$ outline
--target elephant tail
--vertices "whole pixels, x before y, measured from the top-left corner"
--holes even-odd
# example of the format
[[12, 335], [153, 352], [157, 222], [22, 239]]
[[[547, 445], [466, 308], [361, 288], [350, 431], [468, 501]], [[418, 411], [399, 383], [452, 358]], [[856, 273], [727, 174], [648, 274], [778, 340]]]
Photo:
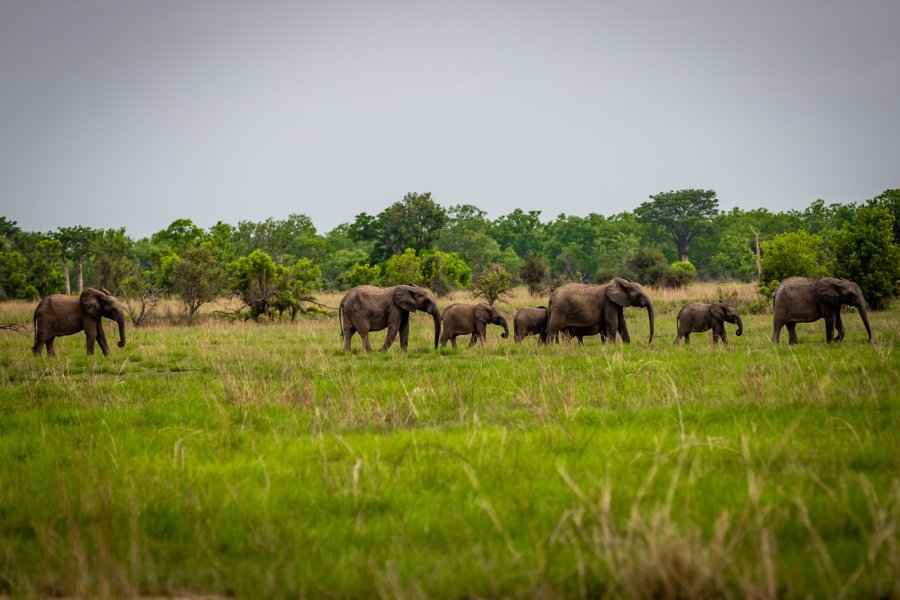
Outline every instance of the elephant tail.
[[338, 308], [339, 312], [339, 321], [340, 335], [340, 339], [343, 340], [344, 338], [342, 313], [343, 303], [341, 303]]

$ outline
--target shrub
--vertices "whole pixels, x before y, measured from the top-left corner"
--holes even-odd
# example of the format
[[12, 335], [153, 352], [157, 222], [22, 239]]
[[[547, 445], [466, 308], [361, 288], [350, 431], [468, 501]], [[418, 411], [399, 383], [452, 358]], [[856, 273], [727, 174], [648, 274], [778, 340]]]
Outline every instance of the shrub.
[[802, 231], [796, 231], [777, 235], [771, 241], [763, 242], [761, 246], [762, 254], [761, 262], [762, 270], [762, 282], [780, 281], [792, 276], [813, 277], [820, 277], [825, 275], [825, 271], [820, 264], [820, 259], [822, 244], [822, 237]]
[[454, 289], [468, 287], [471, 278], [472, 270], [455, 252], [447, 253], [436, 250], [427, 250], [420, 255], [424, 282], [437, 296], [444, 296]]
[[472, 294], [473, 298], [483, 298], [492, 306], [504, 296], [509, 295], [512, 285], [512, 278], [499, 264], [495, 264], [491, 269], [477, 277], [474, 283]]
[[522, 260], [520, 270], [520, 276], [522, 280], [527, 286], [530, 294], [533, 296], [540, 294], [546, 287], [549, 271], [546, 261], [540, 256], [529, 250], [526, 255]]
[[342, 274], [339, 278], [340, 283], [348, 287], [355, 287], [361, 285], [375, 285], [379, 283], [381, 274], [381, 269], [380, 265], [371, 265], [359, 262], [355, 264], [352, 268]]
[[422, 285], [424, 281], [424, 276], [422, 262], [420, 258], [416, 256], [415, 250], [411, 248], [407, 248], [403, 254], [390, 257], [385, 264], [383, 278], [383, 282], [385, 286], [402, 285]]
[[875, 309], [881, 308], [884, 300], [900, 294], [900, 245], [894, 243], [893, 234], [895, 223], [891, 209], [887, 205], [873, 201], [857, 210], [857, 221], [852, 224], [845, 224], [841, 230], [834, 232], [830, 240], [830, 244], [834, 257], [834, 275], [854, 281], [859, 285], [869, 306]]

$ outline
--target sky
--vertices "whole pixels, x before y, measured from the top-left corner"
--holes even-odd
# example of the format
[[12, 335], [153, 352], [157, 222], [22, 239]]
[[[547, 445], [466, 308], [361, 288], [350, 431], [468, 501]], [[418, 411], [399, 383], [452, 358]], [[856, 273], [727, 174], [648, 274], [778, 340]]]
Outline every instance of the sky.
[[802, 209], [815, 200], [857, 203], [900, 185], [900, 3], [895, 0], [619, 1], [350, 1], [0, 0], [0, 213], [26, 230], [47, 231], [62, 226], [125, 227], [131, 236], [144, 237], [183, 217], [201, 226], [306, 213], [323, 233], [363, 212], [374, 215], [411, 192], [429, 192], [440, 205], [474, 204], [495, 218], [517, 208], [542, 211], [542, 217], [628, 212], [658, 192], [688, 188], [715, 189], [722, 208]]

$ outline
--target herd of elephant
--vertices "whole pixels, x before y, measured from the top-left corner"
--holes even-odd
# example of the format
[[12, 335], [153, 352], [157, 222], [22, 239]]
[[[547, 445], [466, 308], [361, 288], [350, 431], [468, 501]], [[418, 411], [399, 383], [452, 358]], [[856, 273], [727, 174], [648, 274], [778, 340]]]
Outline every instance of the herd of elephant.
[[[503, 326], [502, 338], [508, 338], [509, 330], [507, 320], [498, 310], [485, 304], [451, 304], [441, 314], [434, 293], [426, 288], [410, 285], [399, 285], [391, 287], [359, 286], [350, 290], [341, 301], [338, 314], [345, 351], [350, 351], [353, 334], [359, 334], [364, 351], [371, 352], [368, 333], [388, 329], [382, 348], [387, 351], [399, 333], [401, 349], [407, 347], [409, 332], [409, 314], [418, 310], [430, 314], [434, 321], [434, 347], [445, 347], [449, 340], [455, 349], [458, 335], [471, 335], [470, 346], [485, 340], [487, 324]], [[551, 292], [547, 307], [519, 308], [514, 318], [514, 338], [517, 343], [531, 335], [538, 335], [541, 342], [556, 341], [562, 336], [582, 341], [584, 336], [600, 334], [602, 341], [630, 340], [624, 314], [624, 307], [644, 307], [648, 313], [650, 342], [654, 334], [654, 311], [652, 302], [642, 285], [624, 278], [616, 278], [603, 285], [566, 284]], [[827, 341], [842, 340], [845, 332], [841, 318], [841, 306], [846, 305], [857, 307], [870, 341], [872, 336], [862, 292], [857, 284], [844, 279], [791, 277], [782, 282], [774, 295], [774, 317], [773, 342], [778, 343], [782, 327], [787, 326], [791, 345], [797, 342], [795, 324], [825, 319]], [[54, 355], [53, 341], [57, 337], [85, 331], [88, 355], [93, 354], [96, 342], [106, 356], [109, 350], [101, 323], [102, 316], [114, 320], [119, 326], [119, 347], [125, 346], [125, 313], [119, 301], [106, 290], [86, 289], [80, 296], [52, 295], [41, 299], [34, 313], [34, 354], [39, 355], [45, 345], [48, 355]], [[708, 304], [689, 303], [678, 313], [676, 343], [682, 339], [688, 344], [691, 333], [712, 331], [714, 343], [727, 341], [724, 323], [736, 324], [738, 337], [743, 333], [743, 323], [735, 309], [721, 301]]]

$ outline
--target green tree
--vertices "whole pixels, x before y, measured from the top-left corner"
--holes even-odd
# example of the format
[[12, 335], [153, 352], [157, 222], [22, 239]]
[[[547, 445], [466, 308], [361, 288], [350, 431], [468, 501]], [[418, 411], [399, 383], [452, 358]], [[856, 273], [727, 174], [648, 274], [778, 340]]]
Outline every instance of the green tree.
[[205, 237], [204, 231], [193, 223], [191, 219], [177, 219], [170, 224], [167, 228], [153, 234], [150, 239], [151, 243], [155, 246], [168, 249], [179, 255], [188, 247], [198, 245]]
[[312, 292], [320, 287], [321, 281], [321, 271], [315, 263], [307, 258], [299, 258], [290, 269], [283, 269], [279, 271], [279, 278], [273, 308], [282, 314], [287, 312], [293, 321], [299, 312], [303, 310], [303, 304], [316, 301]]
[[424, 284], [440, 297], [448, 294], [451, 290], [463, 288], [469, 285], [472, 270], [461, 257], [454, 253], [447, 253], [436, 250], [427, 250], [420, 254]]
[[641, 246], [637, 248], [628, 256], [623, 266], [625, 276], [646, 285], [658, 286], [662, 285], [669, 269], [664, 254], [658, 248]]
[[509, 295], [512, 287], [512, 278], [499, 264], [495, 264], [490, 270], [483, 273], [476, 277], [473, 284], [472, 296], [476, 299], [483, 298], [491, 307], [505, 296]]
[[645, 202], [636, 208], [634, 212], [639, 221], [657, 226], [665, 230], [675, 244], [680, 261], [689, 261], [688, 251], [691, 240], [696, 236], [706, 231], [712, 218], [717, 214], [718, 204], [715, 191], [711, 190], [688, 189], [677, 191], [663, 192], [650, 196], [653, 202]]
[[233, 278], [233, 290], [240, 295], [245, 304], [249, 307], [253, 318], [270, 314], [272, 303], [278, 290], [279, 278], [283, 275], [284, 267], [276, 264], [268, 254], [261, 250], [255, 250], [247, 256], [237, 259], [228, 266]]
[[206, 242], [196, 246], [190, 246], [184, 249], [180, 257], [176, 257], [171, 269], [171, 276], [174, 291], [178, 293], [188, 313], [188, 321], [193, 322], [194, 315], [202, 305], [215, 299], [222, 292], [225, 276], [224, 271], [217, 261], [210, 243]]
[[385, 263], [384, 273], [382, 278], [384, 285], [388, 286], [401, 285], [422, 285], [424, 282], [423, 266], [420, 258], [416, 256], [416, 251], [412, 248], [408, 248], [401, 254], [393, 256]]
[[29, 272], [29, 281], [41, 297], [63, 291], [64, 277], [56, 268], [59, 258], [62, 254], [62, 244], [57, 239], [44, 239], [37, 244], [36, 251], [31, 258]]
[[893, 216], [893, 240], [895, 244], [900, 244], [900, 188], [886, 190], [874, 198], [873, 201], [885, 206]]
[[380, 265], [371, 265], [361, 262], [356, 264], [350, 269], [340, 276], [340, 283], [346, 287], [350, 288], [362, 285], [375, 285], [379, 283], [381, 275], [381, 269]]
[[29, 283], [28, 272], [28, 263], [25, 257], [21, 252], [13, 249], [0, 251], [0, 300], [19, 299], [26, 300], [39, 298], [39, 292]]
[[893, 240], [895, 223], [892, 207], [885, 202], [873, 199], [866, 205], [858, 209], [856, 222], [852, 224], [845, 224], [842, 229], [833, 233], [828, 241], [834, 256], [834, 275], [852, 280], [859, 285], [869, 306], [875, 309], [883, 308], [883, 301], [888, 298], [900, 295], [900, 246]]
[[61, 242], [63, 251], [63, 261], [65, 265], [64, 274], [66, 281], [66, 294], [71, 293], [71, 284], [69, 280], [68, 261], [72, 261], [77, 271], [77, 287], [79, 294], [84, 288], [84, 265], [86, 260], [90, 255], [93, 241], [99, 233], [91, 228], [80, 226], [58, 228], [55, 237]]
[[509, 214], [499, 217], [492, 225], [487, 233], [498, 242], [501, 248], [512, 248], [518, 256], [525, 256], [527, 252], [541, 253], [543, 247], [544, 227], [540, 220], [541, 211], [530, 211], [526, 212], [520, 209], [516, 209]]
[[529, 292], [532, 296], [536, 296], [544, 291], [549, 275], [549, 269], [544, 258], [532, 251], [528, 251], [522, 261], [520, 269], [520, 275], [523, 282], [527, 285]]
[[408, 193], [403, 200], [392, 205], [374, 217], [364, 213], [357, 216], [349, 231], [352, 238], [359, 241], [370, 241], [374, 243], [371, 259], [378, 261], [384, 260], [393, 255], [400, 255], [407, 248], [422, 250], [434, 247], [435, 241], [448, 220], [447, 211], [431, 199], [431, 194]]
[[132, 253], [134, 243], [125, 233], [125, 228], [111, 229], [98, 231], [91, 242], [90, 250], [97, 270], [95, 286], [115, 291], [125, 278], [134, 275], [137, 270], [136, 258]]
[[478, 273], [490, 267], [498, 258], [501, 253], [500, 244], [487, 234], [492, 224], [486, 218], [486, 213], [473, 205], [456, 205], [449, 209], [449, 221], [437, 240], [437, 248], [445, 252], [456, 253], [474, 272]]
[[821, 252], [823, 240], [820, 236], [801, 231], [796, 231], [777, 235], [770, 241], [762, 242], [762, 256], [761, 260], [763, 285], [759, 288], [765, 293], [773, 292], [779, 282], [791, 276], [818, 277], [825, 275], [825, 270], [821, 265]]

